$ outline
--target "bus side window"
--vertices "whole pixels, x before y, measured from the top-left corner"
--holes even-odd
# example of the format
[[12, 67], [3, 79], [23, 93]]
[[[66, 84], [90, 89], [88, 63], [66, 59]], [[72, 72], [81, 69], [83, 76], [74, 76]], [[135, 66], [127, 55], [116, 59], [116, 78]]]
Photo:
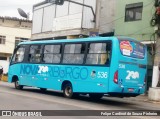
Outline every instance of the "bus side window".
[[61, 59], [61, 55], [62, 47], [61, 45], [55, 45], [57, 44], [53, 45], [55, 44], [51, 45], [45, 45], [44, 47], [43, 58], [43, 62], [46, 63], [56, 63], [54, 64], [60, 63]]
[[106, 48], [106, 60], [105, 64], [108, 64], [106, 65], [110, 64], [111, 58], [111, 49], [112, 45], [111, 42], [108, 42]]
[[107, 60], [108, 60], [106, 52], [105, 54], [101, 54], [101, 60], [100, 64], [106, 64]]
[[111, 44], [110, 42], [106, 43], [101, 42], [97, 43], [91, 43], [90, 42], [88, 51], [87, 55], [86, 64], [102, 65], [109, 64], [110, 62], [110, 54], [111, 50], [110, 46], [111, 48]]
[[84, 58], [85, 54], [84, 54], [86, 46], [85, 43], [79, 43], [77, 44], [65, 44], [64, 54], [63, 59], [63, 63], [66, 64], [83, 64], [84, 60]]
[[31, 45], [30, 48], [28, 59], [29, 62], [39, 63], [41, 60], [42, 50], [42, 46], [40, 45]]

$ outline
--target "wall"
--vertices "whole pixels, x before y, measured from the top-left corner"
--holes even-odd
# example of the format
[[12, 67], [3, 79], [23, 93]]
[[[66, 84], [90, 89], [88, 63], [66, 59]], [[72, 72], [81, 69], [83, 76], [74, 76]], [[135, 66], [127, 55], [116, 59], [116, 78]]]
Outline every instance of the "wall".
[[[151, 36], [154, 32], [154, 28], [150, 26], [150, 21], [152, 17], [154, 10], [154, 0], [122, 0], [118, 0], [116, 5], [116, 9], [115, 26], [115, 35], [120, 36], [126, 36], [133, 37], [139, 40], [143, 41], [150, 40]], [[125, 8], [126, 4], [137, 3], [139, 2], [143, 2], [143, 7], [142, 20], [138, 21], [127, 22], [123, 21], [125, 20]]]
[[4, 53], [11, 54], [13, 53], [13, 50], [15, 46], [15, 37], [30, 38], [31, 36], [31, 31], [30, 29], [18, 28], [8, 27], [0, 26], [0, 35], [6, 36], [6, 43], [4, 44], [0, 44], [0, 53]]
[[84, 34], [82, 35], [88, 35], [90, 31], [95, 30], [100, 32], [100, 34], [113, 33], [114, 31], [114, 25], [115, 9], [115, 5], [117, 0], [75, 0], [76, 2], [83, 3], [87, 5], [91, 5], [96, 15], [96, 22], [97, 23], [93, 22], [94, 18], [93, 14], [90, 8], [72, 3], [66, 2], [64, 2], [64, 5], [60, 6], [52, 4], [47, 3], [39, 5], [34, 7], [33, 12], [33, 20], [32, 35], [32, 39], [44, 39], [57, 37], [61, 36], [76, 35]]
[[9, 20], [5, 18], [1, 18], [0, 21], [0, 35], [5, 36], [6, 36], [6, 40], [5, 44], [0, 44], [0, 56], [3, 57], [7, 57], [7, 60], [0, 60], [0, 65], [3, 66], [4, 70], [4, 73], [7, 73], [8, 71], [9, 61], [12, 54], [14, 50], [15, 46], [15, 37], [26, 38], [30, 39], [31, 37], [31, 28], [32, 24], [31, 21], [26, 21], [26, 22], [22, 20], [15, 20], [10, 18], [10, 20]]
[[[80, 29], [83, 27], [84, 28], [94, 28], [95, 24], [90, 20], [93, 20], [93, 15], [90, 8], [82, 7], [84, 6], [79, 5], [66, 1], [65, 1], [63, 5], [58, 5], [46, 3], [46, 4], [35, 7], [33, 11], [33, 23], [32, 34], [42, 33], [51, 31], [52, 32], [67, 30]], [[76, 0], [76, 2], [82, 3], [93, 6], [94, 11], [95, 11], [96, 5], [96, 0]]]
[[114, 32], [115, 22], [114, 24], [115, 13], [116, 5], [117, 0], [99, 0], [100, 2], [100, 12], [98, 17], [100, 18], [98, 19], [99, 23], [98, 26], [100, 34], [106, 33], [109, 32]]

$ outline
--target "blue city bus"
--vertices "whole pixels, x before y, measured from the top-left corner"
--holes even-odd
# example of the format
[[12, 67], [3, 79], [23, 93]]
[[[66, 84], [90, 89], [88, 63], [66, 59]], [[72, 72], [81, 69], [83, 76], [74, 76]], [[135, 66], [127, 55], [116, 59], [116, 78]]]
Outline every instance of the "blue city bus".
[[144, 93], [145, 89], [145, 82], [147, 67], [147, 50], [146, 46], [134, 39], [126, 37], [90, 37], [88, 38], [84, 38], [68, 40], [55, 40], [35, 41], [23, 42], [18, 45], [14, 51], [13, 55], [11, 59], [9, 70], [9, 77], [8, 82], [14, 82], [16, 89], [23, 89], [24, 86], [37, 87], [44, 91], [48, 89], [52, 89], [56, 91], [63, 91], [64, 97], [71, 98], [78, 94], [89, 94], [90, 97], [94, 99], [100, 99], [105, 93], [111, 96], [122, 97], [132, 97], [137, 96]]

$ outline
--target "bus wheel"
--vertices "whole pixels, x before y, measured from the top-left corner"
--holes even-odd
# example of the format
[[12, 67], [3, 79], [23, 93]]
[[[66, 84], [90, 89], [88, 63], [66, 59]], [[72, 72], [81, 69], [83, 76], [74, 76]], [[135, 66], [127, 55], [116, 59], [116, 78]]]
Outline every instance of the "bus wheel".
[[102, 98], [104, 94], [92, 93], [90, 93], [89, 96], [92, 100], [98, 100]]
[[63, 87], [63, 91], [64, 97], [68, 98], [72, 98], [73, 96], [73, 89], [71, 84], [69, 83], [67, 84]]
[[44, 92], [48, 89], [45, 88], [40, 88], [41, 92]]
[[15, 88], [19, 90], [22, 90], [23, 88], [23, 86], [21, 85], [19, 85], [19, 80], [16, 80], [15, 83]]

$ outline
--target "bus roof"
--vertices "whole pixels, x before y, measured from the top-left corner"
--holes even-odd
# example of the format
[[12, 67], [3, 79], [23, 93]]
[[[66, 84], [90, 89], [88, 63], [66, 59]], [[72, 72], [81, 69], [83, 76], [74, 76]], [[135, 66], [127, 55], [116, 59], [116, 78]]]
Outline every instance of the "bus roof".
[[127, 40], [125, 39], [133, 41], [138, 41], [134, 39], [129, 37], [118, 37], [112, 36], [114, 37], [95, 37], [81, 38], [73, 39], [69, 39], [55, 40], [57, 39], [53, 40], [46, 40], [32, 41], [22, 42], [18, 45], [34, 44], [42, 44], [46, 43], [44, 44], [55, 43], [59, 43], [66, 42], [64, 43], [75, 42], [79, 42], [90, 41], [105, 40], [121, 40], [122, 39]]

